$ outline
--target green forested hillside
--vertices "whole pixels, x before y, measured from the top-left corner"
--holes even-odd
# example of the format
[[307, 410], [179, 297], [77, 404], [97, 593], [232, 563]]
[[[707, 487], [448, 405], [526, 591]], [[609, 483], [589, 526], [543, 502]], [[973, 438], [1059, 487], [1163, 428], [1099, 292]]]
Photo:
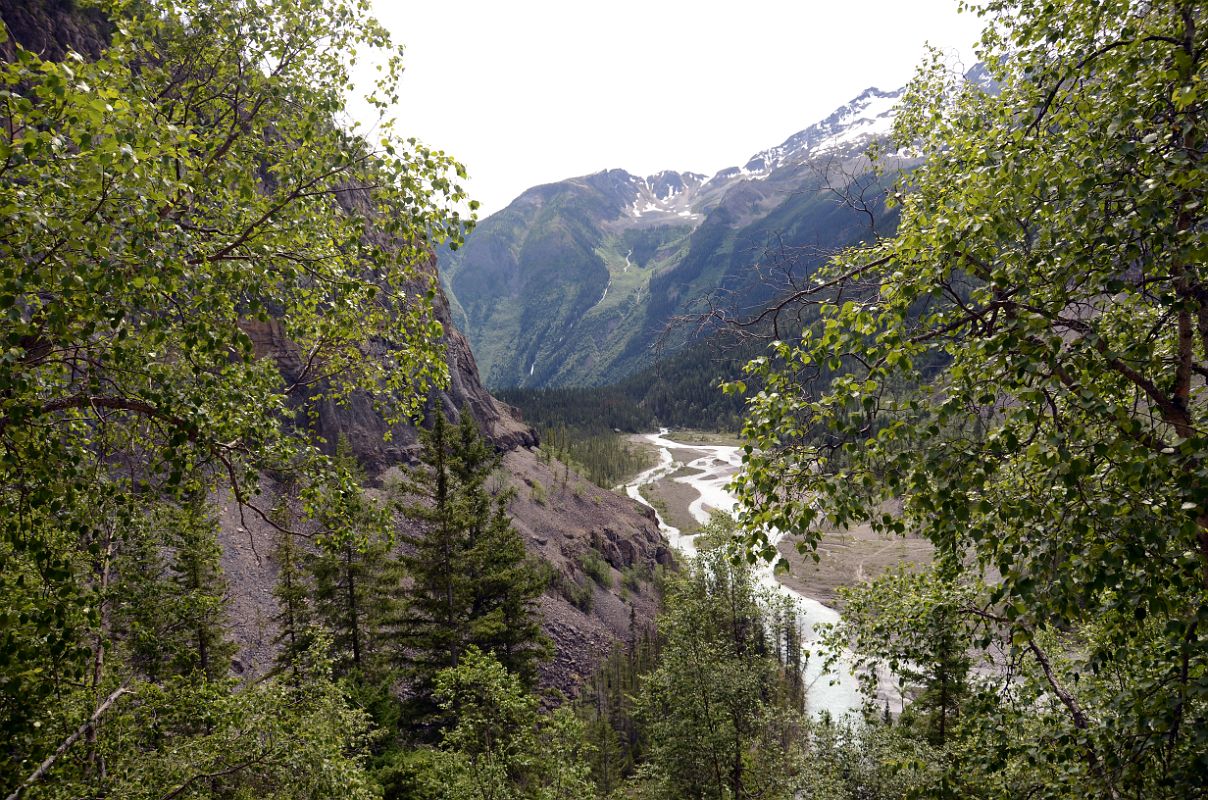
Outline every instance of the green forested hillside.
[[[458, 252], [441, 252], [440, 264], [447, 288], [461, 310], [458, 321], [468, 335], [488, 386], [494, 389], [604, 385], [619, 382], [697, 337], [692, 326], [674, 324], [678, 317], [705, 313], [709, 300], [752, 309], [808, 276], [835, 251], [871, 237], [870, 216], [841, 201], [844, 195], [859, 195], [879, 224], [891, 230], [894, 218], [882, 207], [886, 182], [860, 153], [829, 153], [814, 160], [782, 165], [750, 177], [731, 169], [703, 182], [703, 176], [664, 173], [644, 179], [614, 170], [530, 189], [508, 207], [484, 220]], [[650, 195], [651, 185], [669, 190], [668, 196]]]
[[[527, 421], [540, 427], [562, 426], [590, 432], [620, 431], [629, 433], [650, 431], [660, 426], [736, 432], [740, 429], [748, 398], [757, 394], [762, 385], [757, 376], [748, 376], [744, 368], [754, 359], [762, 357], [778, 362], [781, 344], [816, 328], [820, 317], [816, 308], [789, 308], [784, 314], [736, 313], [735, 324], [716, 327], [713, 334], [693, 341], [630, 376], [607, 385], [579, 388], [509, 389], [496, 392], [497, 396], [520, 409]], [[743, 391], [725, 392], [723, 385], [746, 377]], [[824, 364], [815, 379], [825, 381], [837, 370]], [[775, 302], [784, 302], [788, 296], [779, 296]]]
[[742, 374], [742, 366], [769, 347], [765, 339], [752, 339], [740, 344], [728, 340], [729, 346], [723, 349], [715, 337], [700, 342], [620, 383], [593, 388], [515, 389], [496, 392], [500, 399], [518, 408], [524, 419], [538, 429], [543, 451], [570, 463], [602, 487], [612, 488], [652, 464], [627, 438], [627, 434], [650, 432], [661, 426], [735, 432], [740, 428], [745, 398], [741, 393], [727, 394], [721, 390], [721, 384]]
[[661, 426], [736, 431], [740, 428], [745, 399], [742, 395], [722, 393], [720, 385], [741, 376], [743, 366], [752, 358], [767, 351], [767, 338], [754, 338], [739, 342], [730, 337], [717, 336], [702, 340], [624, 380], [605, 386], [584, 388], [517, 389], [499, 391], [496, 396], [520, 409], [526, 420], [540, 427], [561, 426], [594, 431], [646, 432]]

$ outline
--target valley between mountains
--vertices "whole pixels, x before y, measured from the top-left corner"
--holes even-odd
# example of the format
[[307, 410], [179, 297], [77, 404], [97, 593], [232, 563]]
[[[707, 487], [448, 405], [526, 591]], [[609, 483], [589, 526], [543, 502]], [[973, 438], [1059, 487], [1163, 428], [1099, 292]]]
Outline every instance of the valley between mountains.
[[[417, 111], [496, 99], [443, 72], [441, 102], [410, 105], [400, 89], [405, 53], [367, 0], [0, 0], [0, 798], [32, 800], [1208, 800], [1208, 5], [1194, 0], [991, 0], [955, 4], [985, 26], [972, 69], [930, 48], [905, 87], [869, 89], [780, 142], [713, 173], [608, 169], [530, 187], [490, 217], [475, 219], [468, 166], [407, 130]], [[754, 5], [731, 9], [698, 4], [631, 40], [744, 68], [732, 55], [781, 20]], [[508, 88], [557, 103], [543, 82], [589, 49], [572, 15], [617, 11], [562, 4], [553, 11], [508, 5], [507, 25], [549, 23], [536, 76]], [[843, 60], [782, 88], [785, 102], [874, 54], [859, 35], [903, 8], [875, 0], [841, 31], [806, 25], [794, 60], [841, 41]], [[727, 33], [706, 47], [683, 38], [684, 13], [726, 23]], [[486, 7], [440, 7], [442, 33], [468, 34]], [[427, 5], [376, 5], [417, 28]], [[510, 75], [524, 52], [474, 69]], [[622, 89], [674, 92], [670, 76]], [[719, 83], [713, 115], [732, 108]]]
[[[714, 176], [666, 171], [644, 178], [615, 169], [530, 189], [477, 226], [461, 249], [438, 253], [440, 272], [456, 325], [466, 332], [487, 385], [499, 389], [543, 430], [543, 449], [574, 462], [576, 439], [612, 437], [620, 425], [630, 431], [662, 420], [636, 409], [647, 395], [622, 390], [619, 404], [635, 414], [625, 419], [613, 408], [586, 425], [574, 424], [534, 402], [544, 390], [587, 385], [661, 382], [665, 371], [676, 372], [675, 352], [684, 351], [712, 363], [694, 391], [719, 393], [717, 381], [733, 377], [716, 364], [723, 348], [707, 336], [711, 327], [683, 321], [714, 301], [743, 312], [769, 302], [793, 283], [804, 281], [833, 253], [874, 236], [877, 224], [892, 226], [880, 199], [881, 170], [908, 168], [910, 161], [891, 154], [874, 167], [866, 151], [888, 140], [902, 90], [886, 92], [871, 87], [826, 118]], [[738, 448], [710, 445], [704, 450], [651, 435], [661, 463], [637, 476], [623, 475], [630, 496], [648, 508], [661, 508], [660, 529], [676, 552], [693, 555], [692, 537], [715, 511], [730, 514], [736, 501], [724, 488], [740, 467]], [[797, 568], [781, 588], [769, 570], [759, 579], [803, 603], [804, 642], [820, 648], [811, 628], [820, 618], [833, 624], [838, 617], [819, 602], [836, 603], [835, 588], [873, 577], [890, 566], [930, 561], [926, 543], [897, 544], [865, 529], [828, 539], [830, 573], [821, 576], [802, 562], [788, 540], [782, 550]], [[811, 664], [809, 706], [841, 718], [861, 705], [846, 663], [835, 668], [833, 687], [823, 678], [821, 651]], [[705, 410], [692, 415], [690, 422], [717, 429], [730, 420]], [[688, 505], [681, 496], [658, 497], [659, 491], [675, 485], [701, 494]], [[859, 192], [869, 205], [863, 211], [844, 204], [844, 198]], [[685, 519], [693, 530], [681, 531], [667, 523], [666, 517]], [[796, 591], [806, 574], [814, 574], [807, 595]], [[986, 80], [980, 68], [966, 77], [973, 82]], [[559, 453], [557, 440], [570, 436]]]
[[[461, 249], [439, 253], [441, 277], [458, 327], [466, 332], [487, 386], [498, 389], [543, 431], [544, 447], [574, 462], [576, 439], [609, 437], [620, 430], [647, 430], [663, 420], [720, 430], [734, 418], [715, 404], [684, 413], [652, 413], [652, 385], [672, 385], [676, 374], [693, 374], [691, 392], [721, 396], [718, 381], [737, 378], [740, 365], [717, 338], [718, 320], [690, 321], [716, 303], [737, 315], [759, 308], [790, 287], [804, 282], [832, 254], [892, 228], [894, 219], [884, 206], [884, 172], [909, 168], [911, 161], [889, 152], [874, 165], [866, 154], [889, 141], [897, 105], [905, 91], [869, 88], [832, 114], [743, 162], [710, 176], [666, 171], [642, 178], [616, 169], [532, 188], [480, 224]], [[693, 555], [692, 535], [708, 522], [710, 512], [732, 513], [736, 500], [724, 489], [741, 467], [738, 447], [689, 445], [649, 434], [643, 441], [658, 447], [659, 464], [636, 476], [616, 473], [633, 499], [660, 512], [660, 528], [675, 550]], [[782, 556], [796, 568], [781, 576], [782, 590], [807, 605], [805, 641], [815, 644], [811, 626], [820, 613], [830, 623], [838, 619], [818, 601], [835, 605], [837, 588], [871, 578], [888, 568], [931, 560], [926, 542], [885, 539], [865, 527], [827, 536], [825, 569], [803, 562], [788, 539]], [[840, 716], [858, 710], [859, 701], [846, 666], [836, 669], [837, 689], [820, 680], [822, 655], [812, 665], [810, 707]], [[580, 387], [603, 384], [615, 402], [600, 408], [597, 391]], [[973, 85], [989, 85], [987, 73], [979, 67], [965, 77]], [[593, 420], [556, 405], [579, 405]], [[778, 586], [769, 568], [760, 581]], [[740, 358], [758, 355], [750, 347], [738, 350]], [[856, 195], [866, 206], [852, 207]]]

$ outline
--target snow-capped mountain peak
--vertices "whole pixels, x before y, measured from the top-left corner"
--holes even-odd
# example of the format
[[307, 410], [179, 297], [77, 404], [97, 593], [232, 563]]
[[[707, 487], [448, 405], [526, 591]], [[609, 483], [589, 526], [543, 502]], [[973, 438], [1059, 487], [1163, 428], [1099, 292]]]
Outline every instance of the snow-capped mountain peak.
[[[741, 168], [734, 167], [720, 172], [712, 179], [740, 177], [750, 179], [763, 179], [779, 168], [799, 164], [816, 157], [848, 157], [860, 154], [874, 141], [887, 139], [891, 135], [898, 104], [906, 93], [906, 87], [887, 92], [871, 86], [825, 119], [790, 137], [782, 144], [756, 154]], [[978, 63], [963, 76], [965, 80], [978, 90], [993, 94], [998, 92], [998, 86], [986, 65]]]
[[897, 104], [904, 94], [905, 88], [889, 92], [870, 87], [826, 118], [795, 134], [779, 145], [757, 153], [743, 167], [728, 167], [711, 176], [689, 172], [663, 171], [643, 178], [619, 169], [605, 170], [585, 179], [619, 200], [625, 211], [622, 217], [642, 225], [672, 222], [699, 223], [733, 186], [744, 181], [776, 182], [779, 176], [795, 181], [792, 171], [781, 172], [820, 156], [842, 158], [860, 155], [872, 141], [888, 137], [891, 133]]
[[838, 109], [827, 118], [792, 136], [780, 145], [755, 154], [740, 171], [750, 177], [763, 176], [780, 167], [802, 162], [817, 155], [852, 155], [864, 149], [873, 140], [889, 136], [892, 129], [895, 109], [904, 92], [902, 88], [888, 93], [871, 86], [846, 105]]
[[820, 155], [841, 157], [857, 155], [874, 140], [887, 137], [892, 129], [896, 104], [904, 94], [904, 89], [888, 92], [871, 87], [825, 119], [790, 137], [780, 145], [757, 153], [743, 166], [724, 169], [710, 177], [694, 173], [662, 172], [646, 177], [628, 176], [634, 196], [627, 213], [631, 218], [676, 216], [688, 221], [698, 221], [710, 205], [717, 202], [728, 186], [743, 180], [763, 181], [782, 168], [800, 164]]

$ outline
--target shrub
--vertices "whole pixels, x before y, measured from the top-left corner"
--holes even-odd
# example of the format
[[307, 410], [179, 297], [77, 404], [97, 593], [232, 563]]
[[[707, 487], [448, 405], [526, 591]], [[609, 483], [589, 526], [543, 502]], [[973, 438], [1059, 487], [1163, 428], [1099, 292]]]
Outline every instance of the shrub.
[[592, 578], [596, 583], [605, 588], [612, 588], [611, 566], [595, 551], [590, 549], [580, 560], [580, 565], [586, 574]]
[[549, 574], [549, 584], [552, 589], [577, 608], [586, 613], [590, 611], [594, 603], [594, 587], [591, 582], [581, 583], [557, 570], [556, 568], [550, 567]]

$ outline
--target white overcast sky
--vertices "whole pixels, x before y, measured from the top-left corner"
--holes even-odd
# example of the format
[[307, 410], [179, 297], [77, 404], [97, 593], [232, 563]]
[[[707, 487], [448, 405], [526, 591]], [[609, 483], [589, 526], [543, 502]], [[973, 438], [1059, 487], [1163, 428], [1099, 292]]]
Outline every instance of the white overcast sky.
[[529, 186], [618, 167], [643, 176], [665, 169], [712, 174], [780, 141], [826, 116], [870, 85], [890, 90], [908, 81], [928, 42], [972, 65], [981, 23], [973, 13], [957, 14], [957, 0], [726, 0], [611, 0], [607, 3], [569, 0], [460, 0], [373, 0], [374, 14], [407, 49], [397, 116], [399, 133], [450, 153], [468, 167], [470, 194], [482, 203], [481, 216], [499, 210]]

